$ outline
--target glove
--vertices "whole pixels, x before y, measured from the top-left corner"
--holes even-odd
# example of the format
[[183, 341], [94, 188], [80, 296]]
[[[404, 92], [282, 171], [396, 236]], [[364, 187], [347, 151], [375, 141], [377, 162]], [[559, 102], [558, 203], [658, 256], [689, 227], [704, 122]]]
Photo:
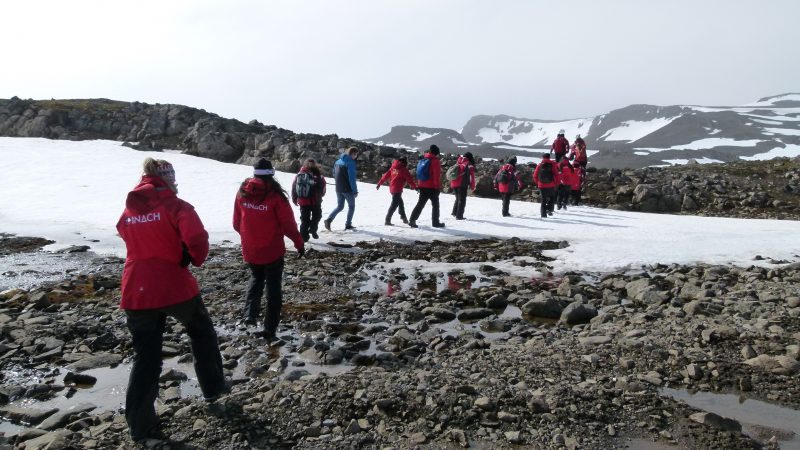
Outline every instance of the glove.
[[188, 266], [191, 262], [191, 257], [185, 244], [182, 244], [182, 255], [180, 263], [181, 268], [182, 267], [188, 267]]
[[298, 249], [297, 250], [298, 254], [298, 258], [302, 258], [305, 254], [306, 251], [304, 246]]
[[376, 190], [379, 190], [380, 189], [380, 185], [376, 185]]

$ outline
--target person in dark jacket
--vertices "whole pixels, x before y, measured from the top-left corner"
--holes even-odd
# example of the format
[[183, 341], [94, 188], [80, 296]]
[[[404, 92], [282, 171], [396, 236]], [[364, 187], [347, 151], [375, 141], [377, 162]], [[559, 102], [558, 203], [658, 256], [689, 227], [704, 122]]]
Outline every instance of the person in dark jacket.
[[173, 317], [183, 325], [190, 338], [195, 370], [202, 393], [207, 400], [212, 400], [229, 390], [224, 375], [217, 337], [211, 320], [201, 297], [197, 281], [188, 269], [189, 264], [199, 267], [204, 263], [209, 251], [208, 235], [192, 205], [178, 198], [174, 169], [168, 161], [147, 158], [144, 163], [144, 173], [139, 184], [128, 194], [125, 208], [116, 226], [119, 234], [126, 244], [127, 254], [121, 282], [121, 308], [125, 311], [128, 328], [131, 334], [134, 356], [126, 396], [125, 416], [131, 438], [136, 441], [159, 437], [158, 420], [154, 405], [158, 392], [162, 361], [162, 344], [167, 315]]
[[376, 185], [376, 191], [385, 182], [389, 179], [389, 189], [392, 196], [392, 200], [385, 219], [385, 225], [392, 226], [391, 219], [395, 211], [399, 209], [399, 213], [403, 223], [409, 223], [405, 211], [402, 195], [406, 183], [413, 189], [417, 189], [415, 182], [407, 167], [407, 159], [404, 155], [394, 160], [389, 170], [385, 172]]
[[494, 189], [501, 193], [502, 205], [502, 216], [506, 217], [510, 216], [509, 208], [510, 204], [510, 199], [513, 194], [523, 188], [523, 184], [516, 174], [516, 166], [517, 160], [515, 156], [511, 156], [507, 161], [498, 171], [495, 175], [493, 181]]
[[250, 279], [245, 296], [244, 323], [248, 325], [255, 325], [260, 317], [261, 298], [266, 284], [267, 292], [267, 311], [263, 330], [260, 334], [269, 341], [275, 340], [282, 307], [282, 280], [285, 251], [284, 236], [290, 238], [301, 258], [305, 252], [304, 242], [300, 234], [286, 193], [274, 177], [274, 169], [269, 161], [262, 158], [254, 166], [254, 177], [245, 180], [237, 193], [234, 205], [233, 228], [241, 237], [242, 255], [250, 270]]
[[453, 191], [456, 197], [452, 212], [452, 215], [456, 217], [456, 220], [464, 220], [464, 213], [467, 196], [467, 190], [470, 189], [474, 192], [476, 184], [475, 175], [475, 161], [471, 152], [467, 152], [457, 158], [458, 173], [457, 178], [450, 180], [450, 187]]
[[300, 233], [304, 242], [308, 241], [310, 237], [318, 240], [318, 225], [321, 219], [322, 212], [321, 207], [322, 200], [326, 192], [326, 182], [321, 172], [314, 159], [309, 158], [305, 161], [298, 174], [293, 181], [291, 192], [292, 202], [300, 207]]
[[537, 166], [533, 174], [533, 180], [539, 189], [541, 197], [541, 217], [545, 218], [549, 215], [553, 215], [556, 189], [559, 184], [558, 171], [556, 164], [550, 157], [549, 153], [542, 154], [542, 160]]
[[356, 160], [359, 152], [357, 147], [351, 147], [334, 163], [333, 174], [336, 188], [337, 200], [337, 205], [324, 222], [325, 228], [330, 232], [332, 221], [343, 209], [346, 201], [348, 209], [345, 225], [345, 230], [351, 230], [355, 228], [352, 224], [352, 220], [355, 208], [355, 199], [358, 195], [356, 165]]
[[441, 153], [437, 145], [431, 145], [427, 153], [423, 154], [423, 158], [429, 160], [429, 177], [425, 180], [418, 180], [418, 184], [419, 196], [418, 201], [413, 210], [409, 222], [409, 226], [413, 228], [417, 228], [416, 220], [418, 219], [427, 201], [430, 200], [432, 207], [432, 227], [442, 228], [446, 225], [440, 221], [440, 216], [439, 197], [442, 186], [441, 173], [441, 163], [438, 156]]
[[555, 162], [559, 162], [567, 153], [570, 147], [569, 141], [565, 138], [565, 130], [561, 129], [558, 134], [557, 137], [551, 145], [551, 153], [554, 153], [555, 157]]

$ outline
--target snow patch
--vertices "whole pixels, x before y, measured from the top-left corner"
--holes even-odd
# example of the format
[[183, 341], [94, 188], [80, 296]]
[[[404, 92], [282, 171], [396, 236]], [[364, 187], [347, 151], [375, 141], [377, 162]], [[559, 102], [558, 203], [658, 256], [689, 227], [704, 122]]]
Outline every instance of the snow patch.
[[705, 138], [686, 144], [673, 146], [669, 149], [676, 150], [693, 150], [708, 149], [725, 146], [748, 147], [754, 146], [763, 141], [760, 140], [737, 140], [730, 138]]
[[750, 156], [740, 156], [740, 160], [757, 161], [767, 160], [779, 157], [786, 157], [791, 158], [800, 156], [800, 145], [795, 144], [791, 144], [781, 148], [773, 148], [767, 152]]
[[[700, 164], [723, 163], [723, 161], [712, 159], [705, 157], [700, 158], [693, 158], [696, 162]], [[670, 159], [668, 160], [661, 160], [672, 165], [686, 165], [692, 159]]]
[[682, 115], [668, 118], [657, 118], [647, 121], [639, 121], [631, 120], [622, 122], [619, 126], [608, 131], [604, 135], [600, 137], [600, 140], [611, 141], [623, 141], [634, 142], [668, 125], [673, 121]]

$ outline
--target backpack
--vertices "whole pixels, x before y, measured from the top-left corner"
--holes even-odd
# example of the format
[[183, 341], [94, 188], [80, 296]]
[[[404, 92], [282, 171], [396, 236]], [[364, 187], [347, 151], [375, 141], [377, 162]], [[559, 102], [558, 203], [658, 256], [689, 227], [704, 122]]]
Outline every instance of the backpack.
[[554, 181], [553, 172], [553, 163], [545, 163], [540, 165], [538, 176], [538, 180], [543, 183], [550, 183]]
[[510, 179], [510, 175], [508, 171], [504, 169], [502, 169], [497, 173], [496, 178], [496, 182], [499, 183], [508, 183]]
[[307, 172], [301, 172], [296, 176], [295, 187], [295, 193], [298, 198], [311, 198], [316, 182], [311, 174]]
[[455, 164], [449, 168], [446, 173], [446, 178], [451, 181], [455, 180], [458, 178], [460, 170], [460, 166], [457, 164]]
[[423, 158], [418, 161], [416, 172], [416, 177], [418, 181], [427, 181], [430, 177], [430, 158]]

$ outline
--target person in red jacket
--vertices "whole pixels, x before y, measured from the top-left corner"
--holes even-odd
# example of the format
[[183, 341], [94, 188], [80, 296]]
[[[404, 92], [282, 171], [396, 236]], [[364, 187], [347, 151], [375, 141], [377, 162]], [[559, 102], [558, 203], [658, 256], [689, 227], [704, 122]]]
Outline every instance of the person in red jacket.
[[208, 234], [192, 205], [178, 198], [174, 170], [170, 162], [148, 158], [144, 162], [144, 173], [139, 184], [128, 194], [124, 211], [116, 225], [117, 231], [126, 244], [127, 254], [121, 282], [121, 308], [125, 311], [128, 328], [131, 334], [134, 356], [126, 396], [125, 416], [131, 438], [138, 441], [159, 436], [158, 419], [154, 408], [162, 364], [162, 342], [167, 316], [172, 316], [183, 324], [190, 338], [195, 370], [202, 393], [207, 400], [212, 400], [230, 389], [226, 383], [216, 333], [200, 294], [198, 283], [189, 270], [187, 265], [202, 266], [209, 252]]
[[445, 226], [440, 220], [439, 196], [442, 187], [441, 172], [441, 163], [438, 157], [440, 151], [437, 145], [431, 145], [427, 153], [423, 154], [423, 159], [428, 159], [428, 178], [423, 180], [418, 176], [418, 183], [419, 197], [417, 203], [412, 211], [409, 221], [409, 226], [413, 228], [417, 228], [416, 220], [418, 219], [427, 201], [430, 200], [432, 207], [432, 227], [441, 228]]
[[584, 169], [585, 169], [588, 162], [586, 142], [582, 139], [580, 134], [578, 134], [574, 143], [572, 147], [572, 156], [574, 160], [574, 165], [579, 166]]
[[558, 211], [562, 209], [566, 210], [568, 201], [571, 193], [571, 187], [573, 179], [576, 175], [572, 166], [567, 158], [563, 158], [558, 164], [559, 170], [559, 185], [557, 186], [556, 201]]
[[234, 205], [233, 228], [240, 234], [243, 259], [248, 264], [251, 274], [247, 291], [245, 296], [244, 323], [248, 325], [256, 324], [260, 315], [261, 298], [266, 284], [267, 292], [267, 311], [262, 334], [269, 342], [275, 340], [282, 306], [282, 280], [285, 251], [284, 236], [290, 238], [301, 258], [305, 252], [304, 243], [299, 231], [286, 193], [274, 177], [275, 172], [270, 161], [262, 158], [254, 166], [254, 177], [245, 180], [238, 191]]
[[533, 180], [539, 189], [541, 196], [541, 217], [545, 219], [548, 215], [552, 215], [554, 210], [554, 203], [556, 192], [556, 188], [559, 184], [558, 173], [558, 169], [555, 162], [551, 160], [549, 152], [542, 155], [542, 160], [535, 169], [533, 175]]
[[555, 161], [558, 162], [566, 155], [570, 147], [569, 141], [564, 137], [565, 130], [561, 129], [558, 134], [557, 137], [551, 145], [551, 153], [555, 153]]
[[467, 196], [467, 189], [469, 188], [474, 192], [476, 184], [475, 175], [475, 161], [471, 152], [467, 152], [463, 155], [459, 156], [456, 163], [458, 167], [458, 177], [450, 181], [450, 187], [453, 191], [456, 197], [451, 215], [456, 216], [456, 220], [464, 220], [464, 213]]
[[318, 240], [318, 226], [321, 219], [322, 212], [321, 207], [322, 199], [326, 192], [326, 182], [321, 172], [314, 159], [309, 158], [305, 161], [298, 174], [293, 181], [292, 185], [291, 194], [292, 202], [300, 207], [300, 233], [304, 242], [308, 241], [310, 236]]
[[510, 216], [509, 209], [511, 195], [524, 187], [516, 174], [516, 167], [517, 159], [513, 155], [499, 170], [496, 174], [493, 180], [494, 189], [500, 192], [502, 201], [502, 214], [504, 218]]
[[582, 192], [582, 187], [585, 177], [585, 169], [577, 164], [573, 167], [574, 171], [574, 175], [572, 179], [570, 184], [571, 190], [572, 204], [576, 206], [580, 204], [581, 200]]
[[405, 185], [408, 184], [410, 188], [417, 189], [415, 182], [407, 167], [407, 158], [404, 156], [400, 156], [393, 161], [391, 167], [385, 172], [376, 185], [376, 191], [385, 182], [389, 179], [389, 191], [392, 196], [392, 200], [385, 219], [385, 225], [392, 226], [391, 219], [395, 211], [399, 209], [399, 213], [402, 221], [407, 224], [408, 220], [405, 211], [402, 195]]

